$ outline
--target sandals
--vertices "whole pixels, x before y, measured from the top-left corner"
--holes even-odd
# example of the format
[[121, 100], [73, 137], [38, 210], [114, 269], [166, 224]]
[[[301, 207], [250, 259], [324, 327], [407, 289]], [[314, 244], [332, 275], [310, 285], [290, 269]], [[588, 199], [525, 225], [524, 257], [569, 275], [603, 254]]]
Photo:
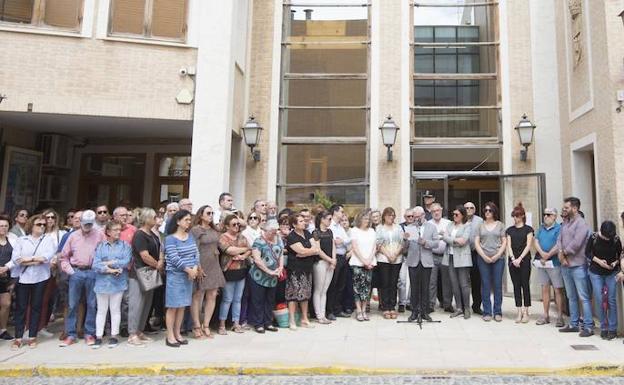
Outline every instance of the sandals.
[[37, 339], [35, 338], [30, 338], [27, 343], [28, 347], [32, 349], [36, 348], [38, 345]]
[[549, 317], [541, 317], [536, 321], [536, 325], [540, 325], [549, 324], [550, 322], [550, 321]]
[[14, 351], [15, 351], [21, 348], [22, 347], [22, 343], [21, 339], [14, 339], [11, 345], [11, 350]]
[[306, 321], [301, 321], [301, 327], [306, 328], [313, 328], [316, 327], [309, 322], [310, 321], [304, 322]]
[[386, 319], [391, 319], [392, 317], [391, 312], [389, 311], [385, 311], [381, 314], [383, 314], [383, 318]]
[[231, 330], [236, 333], [240, 334], [244, 333], [244, 331], [242, 327], [238, 324], [235, 324], [232, 328]]
[[203, 333], [203, 334], [206, 338], [213, 339], [214, 337], [214, 336], [211, 331], [210, 327], [206, 326], [202, 326], [201, 329]]
[[390, 314], [391, 319], [397, 319], [398, 315], [399, 314], [395, 311], [391, 311]]
[[228, 334], [226, 330], [225, 326], [219, 326], [217, 333], [217, 334], [222, 335], [226, 335]]
[[193, 333], [193, 337], [196, 339], [204, 339], [205, 337], [201, 326], [197, 327], [193, 327], [192, 329]]
[[362, 314], [364, 321], [370, 321], [369, 316], [368, 318], [368, 314], [367, 312], [363, 312]]
[[363, 314], [364, 313], [358, 313], [356, 317], [356, 320], [360, 322], [365, 321]]

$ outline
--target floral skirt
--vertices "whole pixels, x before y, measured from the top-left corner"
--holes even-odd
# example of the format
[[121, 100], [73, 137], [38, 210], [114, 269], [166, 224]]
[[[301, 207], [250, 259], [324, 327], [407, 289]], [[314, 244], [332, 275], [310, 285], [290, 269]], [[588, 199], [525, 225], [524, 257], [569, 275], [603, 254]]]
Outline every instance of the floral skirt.
[[362, 267], [356, 266], [352, 266], [353, 280], [354, 301], [367, 302], [370, 298], [371, 287], [372, 279], [372, 270], [368, 270]]
[[293, 301], [300, 302], [307, 301], [311, 298], [312, 290], [312, 272], [288, 271], [288, 275], [286, 283], [285, 297], [286, 301]]

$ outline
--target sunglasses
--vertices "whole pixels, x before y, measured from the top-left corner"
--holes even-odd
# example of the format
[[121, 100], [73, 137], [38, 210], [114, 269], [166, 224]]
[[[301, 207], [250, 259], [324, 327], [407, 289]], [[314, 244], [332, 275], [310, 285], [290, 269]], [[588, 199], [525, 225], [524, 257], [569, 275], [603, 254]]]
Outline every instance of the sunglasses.
[[19, 216], [17, 217], [26, 217], [29, 215], [25, 213], [21, 213], [17, 215]]
[[46, 225], [45, 223], [37, 223], [35, 224], [34, 225], [34, 226], [43, 227], [47, 226]]
[[251, 216], [250, 215], [249, 220], [258, 220], [258, 217], [256, 216]]
[[553, 216], [556, 214], [548, 213], [544, 213], [543, 216]]
[[460, 213], [453, 213], [453, 216], [459, 216], [462, 214]]
[[213, 212], [211, 211], [207, 212], [204, 213], [207, 215], [213, 215]]
[[233, 227], [240, 227], [240, 224], [238, 223], [232, 223], [228, 226]]
[[491, 212], [489, 213], [493, 212], [493, 210], [489, 208], [485, 208], [484, 211], [485, 212]]
[[97, 214], [108, 214], [108, 211], [104, 210], [100, 211], [98, 211]]
[[47, 219], [56, 219], [56, 216], [54, 215], [48, 215], [44, 217]]

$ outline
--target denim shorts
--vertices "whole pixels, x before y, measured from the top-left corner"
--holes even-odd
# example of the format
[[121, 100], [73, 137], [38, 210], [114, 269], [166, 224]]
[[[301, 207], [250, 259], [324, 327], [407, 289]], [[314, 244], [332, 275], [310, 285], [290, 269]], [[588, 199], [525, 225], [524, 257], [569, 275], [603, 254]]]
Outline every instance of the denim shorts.
[[185, 272], [175, 271], [166, 271], [166, 282], [165, 307], [170, 308], [180, 308], [190, 306], [192, 299], [193, 281], [189, 280], [188, 276]]

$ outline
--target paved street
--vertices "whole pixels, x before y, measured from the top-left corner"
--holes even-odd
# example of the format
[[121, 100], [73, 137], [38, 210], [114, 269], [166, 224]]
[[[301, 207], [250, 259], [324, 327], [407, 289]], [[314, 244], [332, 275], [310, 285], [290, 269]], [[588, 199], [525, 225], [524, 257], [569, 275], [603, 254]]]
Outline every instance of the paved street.
[[462, 376], [440, 377], [404, 376], [299, 376], [295, 377], [291, 376], [208, 376], [178, 377], [165, 376], [161, 377], [126, 377], [48, 378], [44, 377], [15, 379], [0, 379], [0, 385], [82, 385], [86, 383], [90, 385], [169, 385], [173, 383], [177, 385], [348, 385], [352, 384], [365, 385], [495, 385], [501, 384], [520, 385], [588, 385], [617, 385], [624, 384], [624, 378], [620, 377], [539, 377], [517, 376]]
[[[133, 375], [242, 374], [333, 374], [447, 374], [473, 375], [477, 374], [554, 375], [566, 370], [590, 366], [589, 375], [596, 366], [606, 366], [620, 374], [624, 349], [621, 338], [611, 341], [605, 341], [596, 336], [581, 339], [577, 334], [562, 334], [552, 325], [538, 326], [534, 324], [539, 314], [532, 315], [530, 324], [514, 324], [513, 319], [513, 300], [506, 297], [503, 309], [508, 309], [503, 322], [484, 323], [477, 315], [466, 321], [462, 318], [450, 319], [447, 313], [437, 312], [432, 315], [442, 323], [425, 324], [421, 331], [418, 325], [385, 320], [375, 312], [370, 322], [358, 322], [354, 319], [340, 319], [330, 326], [316, 324], [314, 329], [300, 329], [294, 332], [287, 329], [261, 335], [252, 331], [241, 334], [230, 333], [226, 336], [217, 336], [212, 340], [190, 340], [190, 345], [175, 349], [165, 347], [162, 333], [146, 348], [133, 348], [124, 343], [114, 349], [93, 350], [81, 342], [67, 348], [59, 348], [57, 338], [42, 338], [38, 349], [23, 348], [16, 352], [10, 350], [8, 341], [0, 343], [0, 372], [9, 376], [10, 371], [21, 370], [21, 376], [32, 374], [62, 376], [66, 370], [74, 370], [73, 375]], [[535, 312], [542, 306], [537, 301], [533, 308]], [[584, 350], [575, 350], [572, 345], [581, 345]]]

